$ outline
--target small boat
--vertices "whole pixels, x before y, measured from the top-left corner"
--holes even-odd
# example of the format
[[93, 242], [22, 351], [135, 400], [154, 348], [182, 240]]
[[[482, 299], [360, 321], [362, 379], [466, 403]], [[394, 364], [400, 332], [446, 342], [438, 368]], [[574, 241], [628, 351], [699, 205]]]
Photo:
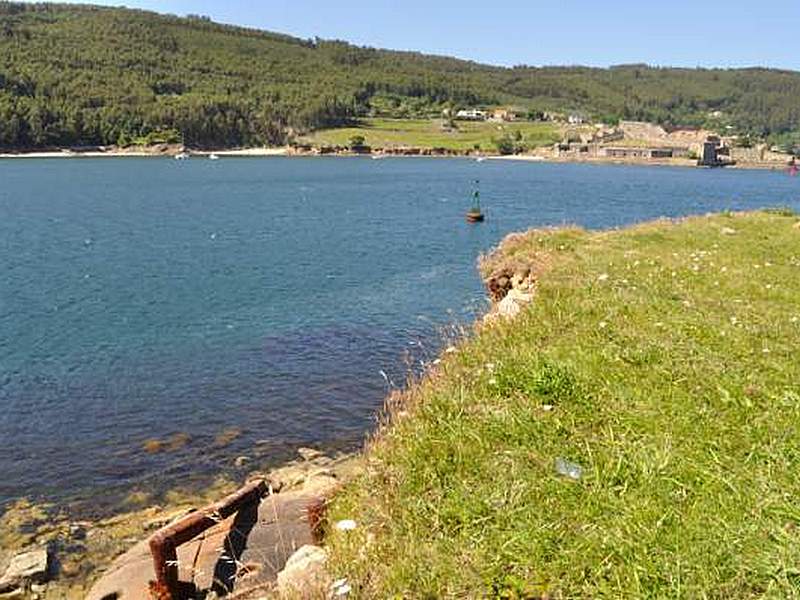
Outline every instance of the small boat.
[[479, 156], [481, 157], [476, 158], [476, 162], [484, 162], [486, 159], [487, 158], [483, 156]]
[[209, 160], [219, 160], [220, 158], [217, 154], [211, 153], [209, 157]]
[[485, 221], [485, 216], [481, 209], [480, 201], [479, 180], [475, 180], [475, 189], [473, 193], [473, 204], [466, 214], [466, 221], [469, 223], [479, 223]]
[[187, 152], [182, 152], [174, 156], [175, 160], [187, 160], [191, 157], [190, 156]]

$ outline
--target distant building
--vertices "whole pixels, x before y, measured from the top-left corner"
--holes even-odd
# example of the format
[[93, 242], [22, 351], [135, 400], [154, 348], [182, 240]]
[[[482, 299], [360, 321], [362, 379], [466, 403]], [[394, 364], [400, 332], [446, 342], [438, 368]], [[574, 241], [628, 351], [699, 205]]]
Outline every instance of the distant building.
[[630, 121], [621, 121], [619, 124], [619, 129], [624, 132], [625, 138], [645, 140], [655, 140], [667, 138], [667, 133], [664, 128], [656, 124], [646, 122]]
[[730, 157], [730, 148], [723, 142], [719, 136], [712, 135], [707, 137], [702, 146], [701, 153], [698, 163], [699, 166], [714, 167], [719, 167], [734, 164]]
[[481, 121], [486, 120], [487, 116], [487, 112], [482, 110], [474, 109], [469, 109], [465, 110], [459, 110], [456, 114], [456, 118], [462, 120], [466, 120]]
[[503, 108], [499, 108], [493, 110], [490, 115], [490, 120], [495, 121], [512, 121], [516, 119], [516, 115], [507, 109]]
[[679, 147], [605, 147], [601, 150], [605, 156], [609, 158], [622, 159], [656, 159], [679, 158], [686, 158], [689, 154], [689, 148]]
[[568, 118], [568, 123], [572, 125], [579, 125], [585, 123], [586, 119], [584, 115], [577, 113], [571, 113]]

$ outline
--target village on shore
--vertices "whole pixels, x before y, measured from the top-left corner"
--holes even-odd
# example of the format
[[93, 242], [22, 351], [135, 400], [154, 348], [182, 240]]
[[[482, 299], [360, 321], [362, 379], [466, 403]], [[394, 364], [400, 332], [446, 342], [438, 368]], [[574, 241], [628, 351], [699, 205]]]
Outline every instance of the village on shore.
[[[307, 134], [294, 136], [288, 145], [278, 147], [222, 149], [192, 148], [180, 143], [168, 142], [145, 145], [80, 147], [0, 153], [0, 158], [140, 157], [169, 156], [184, 158], [192, 157], [345, 156], [465, 156], [530, 161], [566, 162], [588, 162], [684, 166], [783, 169], [796, 165], [796, 157], [784, 149], [729, 132], [728, 136], [707, 128], [679, 127], [669, 128], [653, 123], [625, 120], [612, 124], [593, 121], [579, 113], [566, 114], [538, 112], [532, 113], [504, 107], [488, 110], [473, 108], [454, 111], [445, 110], [440, 119], [384, 119], [380, 122], [397, 134], [392, 141], [372, 143], [367, 136], [357, 134], [361, 127], [368, 134], [369, 124], [356, 123], [354, 127], [325, 130], [330, 133], [357, 132], [344, 140], [339, 134], [331, 143], [325, 135]], [[464, 125], [471, 127], [483, 127], [491, 137], [489, 142], [469, 147], [456, 143]], [[537, 123], [549, 126], [555, 141], [543, 140], [526, 141], [519, 128], [523, 123]], [[439, 144], [418, 139], [413, 129], [405, 129], [408, 123], [427, 123], [429, 129], [438, 133]]]

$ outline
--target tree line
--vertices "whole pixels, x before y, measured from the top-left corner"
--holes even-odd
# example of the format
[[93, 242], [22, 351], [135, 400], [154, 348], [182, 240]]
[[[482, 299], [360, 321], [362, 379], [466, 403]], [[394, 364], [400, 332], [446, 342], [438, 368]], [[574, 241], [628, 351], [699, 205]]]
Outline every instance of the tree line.
[[581, 111], [596, 118], [646, 120], [674, 126], [703, 125], [716, 118], [725, 126], [759, 137], [791, 136], [800, 129], [800, 73], [762, 69], [738, 70], [663, 69], [637, 65], [607, 69], [571, 68], [494, 67], [450, 58], [359, 47], [340, 41], [298, 39], [283, 35], [214, 23], [202, 16], [180, 17], [119, 8], [0, 2], [0, 148], [23, 148], [127, 144], [143, 140], [179, 140], [191, 146], [223, 147], [287, 143], [296, 133], [348, 124], [369, 113], [401, 117], [438, 115], [444, 107], [514, 104], [532, 112]]

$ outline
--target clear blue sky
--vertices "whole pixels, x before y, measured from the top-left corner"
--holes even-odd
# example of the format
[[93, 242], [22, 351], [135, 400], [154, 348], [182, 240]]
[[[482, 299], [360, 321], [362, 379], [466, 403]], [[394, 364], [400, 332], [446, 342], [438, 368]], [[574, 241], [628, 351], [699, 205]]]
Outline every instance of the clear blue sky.
[[800, 0], [507, 0], [503, 1], [359, 0], [101, 0], [93, 3], [123, 5], [182, 15], [189, 13], [208, 15], [217, 21], [282, 32], [301, 37], [339, 38], [363, 45], [449, 55], [500, 65], [549, 65], [580, 64], [601, 66], [637, 62], [668, 66], [765, 66], [800, 70]]

